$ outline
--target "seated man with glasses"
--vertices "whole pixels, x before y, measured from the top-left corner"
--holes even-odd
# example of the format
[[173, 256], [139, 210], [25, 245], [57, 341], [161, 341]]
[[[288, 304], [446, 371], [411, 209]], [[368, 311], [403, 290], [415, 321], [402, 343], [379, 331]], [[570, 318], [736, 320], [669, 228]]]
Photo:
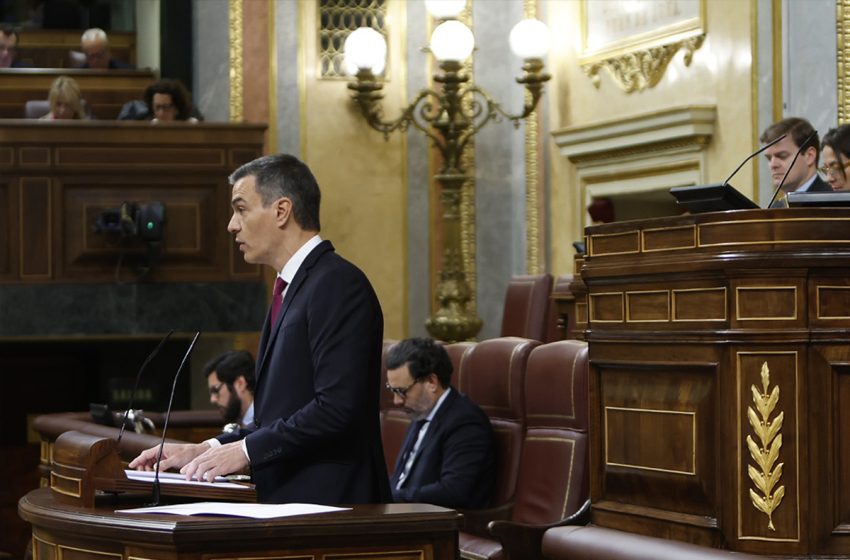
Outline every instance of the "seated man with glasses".
[[134, 67], [118, 60], [112, 57], [106, 32], [99, 28], [92, 28], [86, 30], [81, 37], [81, 49], [85, 56], [86, 61], [81, 68], [89, 69], [131, 69]]
[[489, 505], [495, 482], [496, 460], [495, 440], [489, 418], [476, 404], [450, 386], [452, 365], [446, 350], [433, 340], [424, 338], [410, 338], [393, 345], [387, 355], [387, 389], [393, 393], [394, 405], [403, 408], [414, 420], [409, 427], [390, 482], [395, 502], [427, 503], [452, 508], [482, 508]]
[[790, 192], [829, 192], [833, 190], [817, 173], [820, 146], [818, 134], [808, 120], [795, 117], [789, 117], [771, 125], [761, 134], [760, 141], [765, 145], [785, 134], [785, 138], [765, 150], [764, 155], [768, 163], [774, 188], [782, 187], [782, 193], [776, 197], [771, 207], [787, 207], [784, 195]]
[[227, 423], [224, 432], [237, 431], [240, 427], [247, 427], [254, 423], [254, 407], [255, 363], [251, 353], [244, 351], [227, 351], [213, 359], [204, 366], [203, 370], [206, 375], [211, 404], [216, 405]]

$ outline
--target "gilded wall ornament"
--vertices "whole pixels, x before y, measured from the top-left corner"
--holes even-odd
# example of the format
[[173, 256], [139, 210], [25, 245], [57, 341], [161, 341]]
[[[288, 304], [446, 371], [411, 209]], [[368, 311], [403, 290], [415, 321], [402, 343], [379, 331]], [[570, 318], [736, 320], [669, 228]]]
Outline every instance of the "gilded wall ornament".
[[582, 69], [591, 79], [595, 87], [599, 88], [600, 84], [599, 72], [602, 68], [606, 69], [622, 89], [628, 93], [654, 87], [661, 80], [669, 63], [679, 50], [684, 50], [684, 60], [686, 67], [691, 64], [694, 52], [701, 46], [705, 38], [705, 33], [676, 43], [641, 50], [624, 54], [597, 62], [583, 65]]
[[782, 445], [781, 430], [785, 412], [780, 411], [772, 420], [771, 417], [779, 401], [780, 389], [776, 386], [769, 392], [769, 369], [765, 361], [761, 367], [762, 392], [755, 385], [751, 386], [755, 408], [748, 406], [747, 413], [750, 425], [759, 441], [757, 444], [750, 434], [746, 440], [750, 455], [756, 465], [748, 465], [748, 474], [756, 489], [750, 488], [749, 493], [751, 501], [754, 507], [768, 516], [768, 529], [775, 531], [772, 515], [781, 503], [785, 494], [785, 485], [776, 486], [780, 480], [784, 463], [777, 463]]

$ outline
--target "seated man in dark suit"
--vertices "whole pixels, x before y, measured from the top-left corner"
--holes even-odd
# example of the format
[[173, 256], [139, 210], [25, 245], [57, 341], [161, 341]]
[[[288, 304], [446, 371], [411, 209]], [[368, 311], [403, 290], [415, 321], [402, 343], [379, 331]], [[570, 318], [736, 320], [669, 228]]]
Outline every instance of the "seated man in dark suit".
[[85, 55], [87, 61], [81, 68], [94, 69], [132, 69], [133, 66], [112, 58], [107, 34], [101, 28], [92, 28], [85, 31], [81, 37], [81, 49]]
[[398, 342], [387, 354], [387, 388], [393, 392], [394, 404], [405, 409], [414, 421], [410, 425], [390, 483], [394, 501], [427, 503], [453, 508], [481, 508], [489, 505], [495, 481], [496, 451], [494, 436], [489, 419], [478, 406], [450, 386], [452, 365], [446, 350], [431, 339], [413, 338]]
[[21, 68], [28, 67], [30, 65], [16, 59], [17, 53], [17, 48], [19, 40], [19, 32], [11, 26], [6, 24], [0, 24], [0, 68]]
[[787, 207], [784, 196], [790, 192], [832, 192], [832, 188], [817, 174], [820, 146], [818, 134], [808, 120], [795, 117], [790, 117], [770, 125], [762, 134], [760, 139], [763, 144], [767, 144], [784, 135], [783, 139], [766, 150], [764, 154], [768, 164], [774, 188], [782, 187], [782, 193], [777, 193], [776, 200], [772, 202], [771, 207]]

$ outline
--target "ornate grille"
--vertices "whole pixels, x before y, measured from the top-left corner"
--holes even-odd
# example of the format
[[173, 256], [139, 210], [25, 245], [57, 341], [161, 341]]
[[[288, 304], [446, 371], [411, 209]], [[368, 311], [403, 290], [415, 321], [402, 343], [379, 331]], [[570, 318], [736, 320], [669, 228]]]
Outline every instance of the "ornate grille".
[[387, 35], [386, 24], [386, 4], [388, 0], [319, 0], [320, 27], [319, 32], [319, 54], [320, 74], [321, 78], [335, 78], [346, 77], [345, 69], [343, 63], [343, 45], [350, 32], [362, 26], [371, 27], [382, 34], [386, 39]]

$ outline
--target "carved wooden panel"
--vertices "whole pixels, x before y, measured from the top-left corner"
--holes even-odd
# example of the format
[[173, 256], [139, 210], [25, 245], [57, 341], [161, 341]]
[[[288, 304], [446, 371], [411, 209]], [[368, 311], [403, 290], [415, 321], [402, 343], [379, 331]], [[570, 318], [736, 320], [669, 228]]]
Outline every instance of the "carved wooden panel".
[[666, 322], [670, 320], [670, 295], [668, 290], [657, 290], [653, 291], [626, 291], [626, 322]]
[[633, 230], [620, 233], [610, 234], [600, 234], [590, 236], [588, 251], [590, 256], [613, 255], [618, 255], [636, 253], [640, 251], [640, 239], [638, 230]]
[[727, 301], [726, 288], [720, 288], [685, 288], [672, 290], [673, 308], [673, 321], [727, 321]]
[[799, 315], [797, 304], [797, 287], [785, 285], [766, 285], [764, 286], [740, 286], [736, 288], [736, 320], [741, 321], [766, 320], [796, 320]]
[[[11, 186], [9, 182], [5, 180], [0, 175], [0, 240], [10, 240], [12, 225], [18, 222], [14, 217], [14, 207], [11, 197]], [[10, 255], [11, 243], [5, 242], [0, 242], [0, 276], [8, 275], [12, 273], [11, 260]]]
[[604, 293], [590, 294], [589, 301], [590, 321], [603, 323], [606, 322], [624, 322], [624, 297], [622, 292], [608, 292]]
[[642, 244], [644, 252], [648, 252], [667, 251], [677, 249], [690, 249], [696, 247], [696, 229], [694, 225], [688, 226], [664, 228], [646, 229], [642, 231]]

